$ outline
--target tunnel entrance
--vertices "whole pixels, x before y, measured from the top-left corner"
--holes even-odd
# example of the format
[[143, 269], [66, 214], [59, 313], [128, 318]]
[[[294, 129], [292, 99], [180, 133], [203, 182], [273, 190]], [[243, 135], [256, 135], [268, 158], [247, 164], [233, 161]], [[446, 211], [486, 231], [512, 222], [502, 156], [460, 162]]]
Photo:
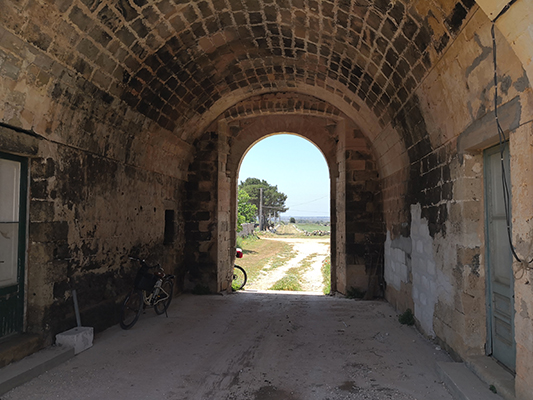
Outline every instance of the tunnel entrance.
[[[240, 165], [238, 183], [238, 221], [253, 222], [238, 232], [237, 244], [244, 249], [245, 257], [238, 262], [245, 268], [248, 274], [248, 282], [245, 287], [249, 290], [281, 290], [329, 293], [331, 283], [330, 262], [330, 180], [329, 171], [324, 156], [316, 146], [309, 140], [288, 132], [282, 132], [264, 138], [253, 144], [244, 156]], [[257, 226], [251, 237], [250, 230], [254, 222]], [[249, 206], [255, 207], [250, 216]]]
[[[235, 105], [210, 126], [196, 141], [197, 156], [189, 171], [188, 194], [190, 201], [185, 214], [188, 240], [185, 248], [187, 261], [190, 266], [189, 287], [201, 282], [207, 282], [212, 293], [230, 289], [236, 239], [238, 172], [243, 157], [254, 144], [264, 138], [280, 132], [290, 132], [311, 141], [324, 156], [330, 178], [331, 256], [331, 291], [345, 293], [353, 287], [366, 292], [372, 297], [379, 292], [385, 234], [380, 176], [378, 172], [378, 160], [370, 140], [354, 122], [340, 111], [316, 98], [296, 93], [277, 93], [275, 102], [267, 102], [271, 94], [251, 98]], [[250, 105], [258, 102], [274, 107], [270, 113], [264, 110], [256, 111]]]

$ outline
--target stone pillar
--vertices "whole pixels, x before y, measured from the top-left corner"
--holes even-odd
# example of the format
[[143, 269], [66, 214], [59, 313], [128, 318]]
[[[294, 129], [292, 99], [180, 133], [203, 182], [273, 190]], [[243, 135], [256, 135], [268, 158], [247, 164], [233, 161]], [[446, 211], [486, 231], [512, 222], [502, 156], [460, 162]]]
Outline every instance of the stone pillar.
[[232, 266], [233, 258], [230, 251], [234, 248], [235, 238], [235, 225], [231, 210], [236, 209], [236, 195], [234, 185], [231, 184], [232, 180], [227, 167], [229, 148], [227, 133], [228, 129], [226, 121], [224, 120], [219, 122], [218, 127], [218, 151], [217, 178], [218, 182], [217, 187], [217, 210], [216, 217], [217, 223], [216, 227], [217, 237], [217, 292], [231, 289]]
[[345, 252], [346, 276], [345, 283], [347, 291], [355, 289], [368, 298], [373, 298], [380, 293], [379, 282], [382, 271], [384, 234], [381, 187], [375, 157], [370, 142], [356, 125], [351, 124], [346, 127], [345, 140]]
[[337, 126], [337, 134], [338, 140], [336, 152], [337, 166], [337, 175], [335, 181], [335, 187], [336, 198], [335, 213], [336, 227], [335, 231], [336, 243], [336, 247], [332, 250], [332, 254], [335, 253], [335, 263], [332, 262], [332, 277], [331, 288], [332, 292], [337, 291], [346, 295], [346, 258], [345, 254], [346, 244], [346, 160], [345, 156], [346, 148], [346, 138], [345, 125], [344, 121], [340, 121]]

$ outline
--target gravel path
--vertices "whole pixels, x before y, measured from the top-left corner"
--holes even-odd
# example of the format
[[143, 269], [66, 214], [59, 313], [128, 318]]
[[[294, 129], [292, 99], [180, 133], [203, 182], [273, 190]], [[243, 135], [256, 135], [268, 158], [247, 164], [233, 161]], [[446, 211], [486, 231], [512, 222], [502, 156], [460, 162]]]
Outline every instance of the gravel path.
[[246, 286], [246, 290], [267, 290], [271, 287], [286, 274], [289, 269], [299, 266], [303, 260], [312, 255], [316, 255], [312, 260], [311, 267], [304, 275], [305, 282], [302, 281], [303, 291], [316, 292], [322, 292], [323, 287], [322, 278], [321, 267], [324, 260], [330, 253], [330, 245], [329, 238], [325, 239], [289, 238], [265, 238], [261, 240], [281, 241], [293, 245], [293, 251], [297, 254], [284, 265], [269, 271], [269, 265], [264, 267], [257, 280]]

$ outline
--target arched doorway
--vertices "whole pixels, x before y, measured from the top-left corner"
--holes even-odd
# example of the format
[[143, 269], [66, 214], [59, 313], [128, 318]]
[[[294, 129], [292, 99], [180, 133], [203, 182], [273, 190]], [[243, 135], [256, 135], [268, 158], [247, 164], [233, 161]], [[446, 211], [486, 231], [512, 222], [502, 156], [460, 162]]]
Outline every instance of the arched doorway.
[[219, 169], [217, 191], [217, 244], [218, 254], [217, 265], [218, 287], [221, 291], [227, 288], [231, 272], [229, 268], [233, 263], [232, 250], [235, 244], [236, 204], [239, 166], [248, 149], [255, 143], [265, 137], [280, 132], [291, 132], [307, 139], [319, 148], [325, 158], [328, 167], [330, 179], [331, 253], [332, 291], [346, 293], [352, 286], [376, 294], [380, 274], [384, 237], [381, 197], [379, 189], [379, 176], [373, 151], [368, 141], [354, 124], [344, 118], [320, 115], [303, 115], [295, 114], [247, 116], [241, 119], [219, 120], [217, 130], [219, 147], [218, 160]]
[[[239, 261], [246, 269], [248, 273], [247, 289], [262, 290], [287, 290], [320, 293], [329, 293], [331, 278], [328, 267], [324, 271], [324, 264], [331, 254], [330, 241], [330, 175], [324, 155], [314, 143], [306, 138], [289, 132], [280, 132], [264, 138], [253, 144], [243, 156], [238, 173], [238, 207], [239, 221], [248, 202], [255, 205], [258, 217], [245, 222], [257, 222], [258, 228], [256, 232], [262, 240], [249, 239], [249, 235], [252, 224], [236, 234], [243, 239], [237, 241], [238, 247], [251, 251], [244, 259]], [[241, 194], [251, 196], [249, 201], [243, 201]]]

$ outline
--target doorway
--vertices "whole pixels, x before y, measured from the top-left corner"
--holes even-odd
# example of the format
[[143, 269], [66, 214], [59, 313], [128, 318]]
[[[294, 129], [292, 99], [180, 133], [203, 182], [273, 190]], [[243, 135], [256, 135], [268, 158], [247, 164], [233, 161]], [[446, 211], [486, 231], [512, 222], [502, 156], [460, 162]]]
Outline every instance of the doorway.
[[[500, 145], [484, 151], [485, 181], [486, 229], [487, 257], [487, 311], [487, 331], [488, 335], [487, 352], [512, 371], [515, 371], [516, 353], [516, 346], [514, 332], [514, 280], [512, 266], [512, 254], [507, 232], [507, 219], [505, 207], [509, 207], [508, 214], [510, 219], [510, 200], [507, 204], [504, 200], [504, 187], [502, 181], [502, 167]], [[507, 183], [510, 188], [510, 177], [509, 147], [507, 143], [503, 148], [504, 162], [504, 171]]]
[[8, 336], [22, 331], [23, 325], [24, 295], [24, 270], [25, 260], [26, 222], [27, 166], [26, 160], [15, 156], [0, 153], [0, 338]]
[[245, 221], [259, 225], [256, 234], [263, 240], [256, 240], [256, 236], [245, 236], [238, 232], [238, 246], [243, 248], [246, 255], [240, 262], [248, 272], [247, 289], [258, 290], [297, 291], [321, 294], [330, 292], [331, 282], [331, 270], [325, 267], [330, 261], [331, 208], [330, 199], [331, 191], [330, 172], [324, 155], [318, 146], [309, 139], [291, 132], [276, 132], [253, 143], [243, 156], [238, 171], [238, 192], [241, 200], [237, 201], [239, 219], [244, 220], [244, 213], [247, 209], [241, 204], [243, 197], [245, 206], [251, 206], [256, 211]]

